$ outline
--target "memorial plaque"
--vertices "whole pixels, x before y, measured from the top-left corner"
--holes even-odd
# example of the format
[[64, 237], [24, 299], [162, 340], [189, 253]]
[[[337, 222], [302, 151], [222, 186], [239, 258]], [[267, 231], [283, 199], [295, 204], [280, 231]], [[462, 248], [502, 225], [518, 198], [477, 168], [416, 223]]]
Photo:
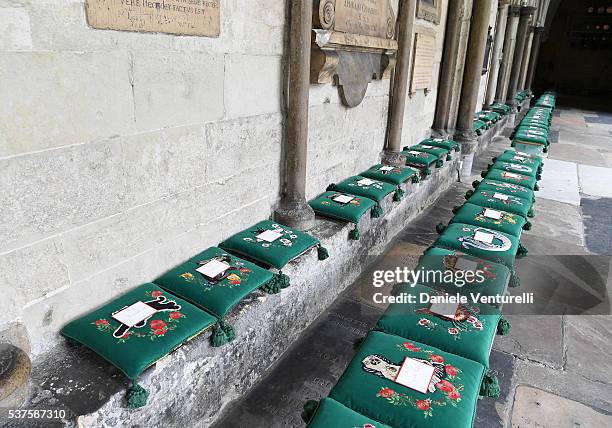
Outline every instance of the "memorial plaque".
[[431, 84], [436, 47], [435, 35], [423, 32], [417, 33], [415, 35], [412, 75], [410, 91], [412, 93], [420, 89], [431, 89]]
[[335, 0], [335, 15], [334, 30], [340, 32], [385, 38], [389, 38], [393, 37], [395, 22], [388, 0]]
[[220, 0], [87, 0], [86, 9], [88, 22], [93, 28], [144, 32], [159, 32], [180, 35], [218, 37], [220, 32]]

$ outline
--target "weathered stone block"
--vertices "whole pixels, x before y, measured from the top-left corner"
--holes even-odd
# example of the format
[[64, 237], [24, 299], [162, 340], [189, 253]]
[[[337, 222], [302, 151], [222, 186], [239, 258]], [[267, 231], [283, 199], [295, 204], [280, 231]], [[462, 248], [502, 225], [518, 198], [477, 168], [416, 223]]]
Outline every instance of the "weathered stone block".
[[0, 97], [3, 101], [0, 111], [0, 157], [72, 144], [81, 143], [98, 138], [123, 133], [133, 128], [133, 108], [131, 96], [132, 89], [128, 76], [128, 56], [126, 52], [99, 52], [79, 53], [57, 52], [9, 52], [0, 54]]
[[119, 143], [116, 139], [83, 145], [79, 145], [0, 160], [0, 181], [2, 185], [0, 196], [0, 252], [9, 250], [88, 222], [118, 213], [123, 207], [125, 189]]
[[0, 7], [0, 33], [2, 36], [0, 39], [0, 50], [27, 50], [32, 48], [32, 42], [30, 24], [30, 19], [27, 9], [20, 7]]

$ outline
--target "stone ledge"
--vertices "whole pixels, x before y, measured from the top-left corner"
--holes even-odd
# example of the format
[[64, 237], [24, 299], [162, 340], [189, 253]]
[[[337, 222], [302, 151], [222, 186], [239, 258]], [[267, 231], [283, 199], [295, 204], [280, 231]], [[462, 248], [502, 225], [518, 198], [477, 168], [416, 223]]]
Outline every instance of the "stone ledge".
[[318, 261], [314, 249], [282, 270], [291, 277], [291, 286], [277, 295], [268, 295], [258, 292], [252, 294], [233, 310], [227, 319], [236, 329], [237, 337], [235, 341], [221, 348], [212, 348], [209, 344], [209, 332], [200, 335], [150, 368], [141, 377], [138, 383], [150, 391], [149, 404], [138, 410], [125, 409], [123, 399], [129, 382], [118, 370], [85, 347], [64, 342], [35, 361], [31, 383], [33, 392], [24, 408], [64, 408], [69, 416], [63, 425], [107, 427], [122, 425], [189, 425], [197, 421], [205, 427], [214, 422], [226, 405], [245, 394], [269, 369], [279, 357], [298, 337], [305, 328], [342, 292], [356, 279], [374, 258], [368, 256], [381, 254], [391, 239], [458, 179], [461, 153], [454, 153], [453, 160], [434, 170], [427, 179], [415, 184], [409, 182], [404, 185], [406, 194], [400, 203], [392, 202], [392, 193], [381, 203], [386, 215], [375, 220], [365, 215], [360, 223], [361, 239], [353, 242], [347, 238], [353, 225], [319, 218], [311, 233], [320, 239], [332, 256], [324, 262]]

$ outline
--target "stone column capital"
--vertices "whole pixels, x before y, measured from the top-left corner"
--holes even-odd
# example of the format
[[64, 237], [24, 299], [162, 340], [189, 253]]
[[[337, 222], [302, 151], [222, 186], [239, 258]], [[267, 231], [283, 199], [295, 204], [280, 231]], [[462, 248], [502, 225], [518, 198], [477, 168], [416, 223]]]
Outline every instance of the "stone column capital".
[[499, 0], [498, 3], [498, 9], [502, 9], [510, 4], [510, 0]]
[[521, 7], [522, 6], [513, 4], [509, 6], [508, 15], [510, 17], [518, 17], [520, 13], [521, 9]]
[[544, 32], [545, 31], [545, 27], [541, 26], [533, 26], [532, 29], [534, 33], [540, 33], [540, 34]]
[[520, 15], [523, 16], [530, 16], [535, 12], [536, 8], [537, 7], [531, 6], [525, 6], [520, 8]]

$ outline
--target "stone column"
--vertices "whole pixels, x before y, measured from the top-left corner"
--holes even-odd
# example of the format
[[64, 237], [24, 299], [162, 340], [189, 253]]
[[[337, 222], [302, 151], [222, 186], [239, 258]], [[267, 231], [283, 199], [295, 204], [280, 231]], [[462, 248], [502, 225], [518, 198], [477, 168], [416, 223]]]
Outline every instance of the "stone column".
[[454, 0], [449, 2], [442, 60], [438, 86], [438, 91], [435, 114], [431, 132], [435, 136], [446, 137], [453, 134], [456, 125], [457, 111], [459, 103], [466, 51], [468, 40], [473, 0]]
[[502, 59], [500, 65], [500, 70], [496, 90], [494, 102], [499, 103], [505, 103], [508, 84], [508, 80], [509, 72], [513, 59], [516, 36], [518, 26], [520, 6], [511, 5], [508, 10], [508, 18], [506, 26], [506, 30], [504, 40]]
[[401, 150], [401, 141], [408, 81], [411, 69], [410, 65], [412, 53], [414, 33], [413, 29], [416, 11], [416, 6], [417, 0], [404, 0], [400, 2], [398, 17], [398, 45], [397, 60], [391, 90], [387, 140], [386, 147], [381, 155], [382, 163], [399, 166], [401, 162], [399, 154]]
[[487, 88], [484, 105], [487, 106], [491, 105], [494, 101], [502, 56], [502, 48], [504, 43], [507, 19], [508, 11], [508, 6], [509, 0], [500, 0], [498, 3], [498, 8], [496, 20], [495, 33], [492, 51], [491, 64], [488, 76]]
[[541, 36], [544, 30], [544, 27], [534, 27], [532, 46], [530, 56], [525, 86], [526, 89], [532, 89], [533, 82], [538, 59], [541, 39]]
[[473, 129], [473, 122], [479, 90], [489, 22], [492, 4], [491, 0], [474, 0], [473, 4], [471, 25], [469, 35], [468, 49], [466, 55], [460, 101], [457, 118], [457, 129], [455, 135], [455, 140], [462, 144], [462, 158], [461, 177], [467, 177], [471, 175], [472, 162], [478, 144], [477, 137]]
[[520, 73], [524, 50], [526, 46], [530, 19], [535, 7], [528, 6], [521, 8], [514, 53], [509, 78], [508, 88], [506, 96], [506, 103], [513, 107], [513, 112], [516, 112], [517, 108], [517, 104], [515, 98], [517, 91], [520, 77]]
[[532, 50], [533, 34], [533, 28], [535, 27], [530, 26], [528, 33], [528, 37], [524, 51], [522, 60], [521, 65], [520, 77], [518, 86], [518, 90], [522, 90], [526, 89], [525, 85], [528, 66], [530, 58], [531, 48]]
[[289, 53], [288, 58], [289, 66], [287, 104], [287, 126], [284, 180], [283, 191], [279, 208], [275, 212], [275, 219], [279, 222], [288, 226], [303, 230], [308, 230], [314, 226], [314, 212], [305, 199], [306, 171], [307, 161], [309, 95], [310, 61], [311, 30], [312, 26], [313, 0], [291, 0], [290, 5], [290, 22]]

